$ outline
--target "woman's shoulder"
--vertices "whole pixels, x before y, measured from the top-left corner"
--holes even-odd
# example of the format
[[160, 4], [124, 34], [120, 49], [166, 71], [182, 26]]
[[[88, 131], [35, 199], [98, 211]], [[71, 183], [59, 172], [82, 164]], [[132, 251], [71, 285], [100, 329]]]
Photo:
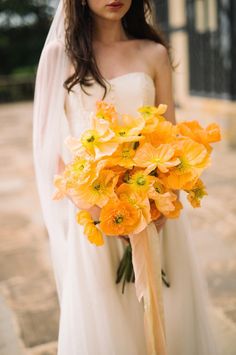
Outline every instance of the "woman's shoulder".
[[165, 67], [169, 65], [170, 61], [168, 50], [163, 44], [155, 42], [155, 41], [147, 39], [138, 39], [135, 44], [136, 46], [137, 51], [141, 58], [147, 62], [150, 68], [152, 68], [153, 72], [159, 72]]
[[56, 55], [62, 52], [63, 51], [65, 51], [65, 46], [62, 40], [58, 38], [57, 38], [47, 43], [46, 43], [43, 49], [43, 52], [48, 55]]
[[41, 53], [40, 60], [41, 63], [47, 63], [47, 65], [51, 65], [52, 66], [59, 60], [64, 57], [65, 51], [65, 47], [62, 41], [58, 39], [54, 39], [45, 44]]
[[137, 46], [139, 46], [139, 49], [144, 52], [145, 55], [150, 55], [148, 56], [154, 57], [155, 61], [157, 59], [163, 61], [167, 60], [168, 56], [168, 50], [165, 45], [162, 44], [148, 39], [138, 39], [137, 42]]
[[50, 41], [44, 45], [43, 49], [40, 56], [39, 65], [40, 70], [45, 70], [53, 72], [54, 67], [57, 63], [60, 64], [63, 60], [64, 57], [65, 59], [65, 47], [63, 43], [63, 42], [58, 39], [53, 39], [55, 40]]

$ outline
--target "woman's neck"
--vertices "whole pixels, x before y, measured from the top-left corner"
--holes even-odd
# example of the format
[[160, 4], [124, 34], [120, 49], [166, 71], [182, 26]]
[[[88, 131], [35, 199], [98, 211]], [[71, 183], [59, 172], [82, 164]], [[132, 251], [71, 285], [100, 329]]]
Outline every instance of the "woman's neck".
[[99, 18], [97, 17], [94, 21], [93, 41], [95, 42], [99, 42], [105, 45], [111, 45], [117, 42], [127, 40], [128, 38], [126, 34], [121, 21], [113, 21], [105, 19]]

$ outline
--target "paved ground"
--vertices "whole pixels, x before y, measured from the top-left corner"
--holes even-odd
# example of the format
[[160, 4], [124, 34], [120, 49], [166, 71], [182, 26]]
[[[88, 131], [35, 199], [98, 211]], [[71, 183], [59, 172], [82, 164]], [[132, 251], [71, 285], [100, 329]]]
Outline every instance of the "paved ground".
[[[46, 232], [42, 220], [34, 178], [32, 159], [31, 132], [32, 103], [23, 103], [12, 105], [0, 105], [1, 145], [0, 157], [1, 161], [0, 208], [1, 231], [0, 236], [0, 355], [51, 355], [56, 353], [56, 344], [59, 314], [54, 282], [51, 270]], [[198, 100], [193, 100], [189, 108], [178, 112], [178, 117], [185, 119], [200, 119], [204, 122], [218, 121], [222, 127], [225, 139], [215, 149], [212, 166], [205, 176], [209, 195], [205, 200], [201, 209], [188, 209], [191, 222], [195, 231], [194, 238], [200, 266], [207, 281], [212, 306], [210, 310], [214, 321], [215, 333], [219, 341], [220, 355], [236, 355], [236, 347], [236, 229], [236, 152], [233, 148], [236, 143], [236, 129], [232, 107], [228, 105], [219, 107], [215, 104], [203, 103]]]

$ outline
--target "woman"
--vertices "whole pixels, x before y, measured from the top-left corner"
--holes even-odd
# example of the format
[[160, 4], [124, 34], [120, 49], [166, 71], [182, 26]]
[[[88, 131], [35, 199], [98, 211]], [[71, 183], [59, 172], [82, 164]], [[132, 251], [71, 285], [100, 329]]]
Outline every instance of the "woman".
[[[96, 101], [105, 97], [106, 101], [115, 104], [119, 112], [135, 114], [138, 107], [146, 105], [168, 104], [165, 118], [175, 123], [175, 116], [172, 92], [171, 66], [167, 46], [161, 36], [148, 22], [152, 14], [149, 0], [124, 0], [120, 1], [98, 0], [66, 0], [60, 3], [42, 53], [37, 74], [34, 108], [33, 145], [36, 176], [45, 224], [49, 233], [51, 250], [61, 311], [58, 347], [58, 355], [143, 355], [148, 353], [143, 322], [143, 305], [137, 301], [134, 284], [128, 284], [123, 295], [120, 286], [115, 283], [115, 273], [127, 243], [121, 238], [107, 238], [102, 249], [88, 243], [75, 219], [76, 207], [65, 199], [59, 202], [51, 201], [54, 189], [53, 178], [71, 158], [63, 143], [68, 134], [76, 136], [89, 127], [89, 115], [95, 108]], [[166, 222], [163, 217], [156, 222], [156, 229], [162, 232], [162, 265], [170, 282], [170, 287], [163, 286], [163, 292], [166, 344], [160, 355], [216, 355], [205, 308], [207, 300], [204, 295], [206, 291], [197, 271], [192, 247], [189, 240], [186, 222], [183, 215], [180, 219]], [[151, 237], [157, 238], [155, 227]]]

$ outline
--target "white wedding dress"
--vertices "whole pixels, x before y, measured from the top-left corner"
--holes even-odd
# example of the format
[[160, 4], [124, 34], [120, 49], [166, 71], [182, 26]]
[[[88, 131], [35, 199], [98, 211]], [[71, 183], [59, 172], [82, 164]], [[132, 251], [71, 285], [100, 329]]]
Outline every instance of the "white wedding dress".
[[[99, 248], [91, 244], [84, 235], [82, 227], [76, 223], [75, 214], [78, 209], [70, 202], [68, 213], [68, 223], [65, 266], [63, 265], [64, 274], [62, 295], [60, 301], [61, 312], [58, 345], [58, 355], [147, 355], [143, 322], [143, 304], [138, 302], [133, 283], [127, 284], [124, 294], [122, 294], [121, 285], [115, 283], [116, 271], [126, 245], [123, 240], [113, 237], [105, 237], [105, 245]], [[183, 212], [181, 218], [177, 220], [168, 220], [161, 234], [162, 242], [162, 264], [171, 285], [168, 289], [163, 283], [163, 294], [166, 334], [168, 355], [217, 355], [211, 332], [208, 316], [206, 290], [196, 266], [194, 251], [191, 242], [191, 235], [186, 219], [186, 212]], [[136, 114], [136, 109], [143, 105], [155, 105], [155, 87], [151, 77], [143, 72], [134, 72], [119, 76], [110, 80], [111, 88], [105, 101], [114, 103], [118, 111], [132, 114]], [[96, 82], [92, 87], [87, 89], [92, 94], [88, 97], [77, 84], [73, 89], [73, 93], [67, 94], [65, 104], [65, 111], [72, 135], [77, 136], [90, 127], [89, 116], [91, 111], [95, 109], [95, 101], [102, 98], [103, 90]]]

